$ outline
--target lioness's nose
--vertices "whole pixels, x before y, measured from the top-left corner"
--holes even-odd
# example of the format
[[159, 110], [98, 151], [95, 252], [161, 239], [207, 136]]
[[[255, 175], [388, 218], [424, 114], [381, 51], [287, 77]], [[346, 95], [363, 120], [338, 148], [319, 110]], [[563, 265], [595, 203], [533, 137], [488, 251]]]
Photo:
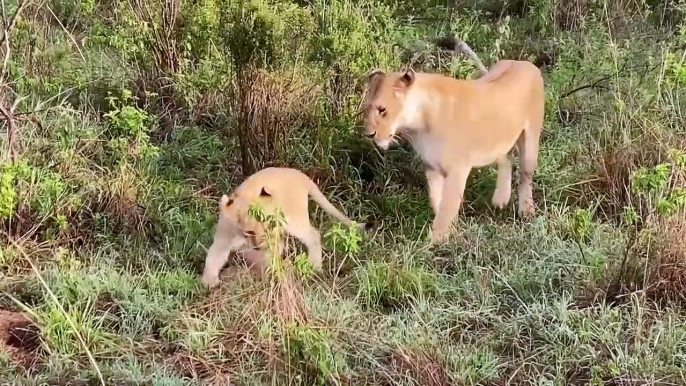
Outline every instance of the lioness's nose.
[[374, 138], [376, 134], [376, 131], [373, 131], [375, 132], [365, 134], [366, 137], [369, 138]]

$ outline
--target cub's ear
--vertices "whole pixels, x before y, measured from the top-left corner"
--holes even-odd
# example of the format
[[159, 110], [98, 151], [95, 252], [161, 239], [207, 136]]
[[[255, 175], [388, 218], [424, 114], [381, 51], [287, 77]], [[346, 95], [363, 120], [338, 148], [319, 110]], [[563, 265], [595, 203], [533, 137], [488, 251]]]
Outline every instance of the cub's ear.
[[398, 80], [399, 86], [406, 88], [413, 84], [416, 76], [415, 72], [412, 68], [408, 68], [405, 72]]
[[263, 187], [260, 192], [260, 196], [263, 197], [271, 197], [271, 194], [265, 190], [265, 187]]
[[220, 202], [220, 208], [224, 208], [233, 204], [233, 200], [229, 198], [225, 193], [224, 195], [222, 195]]

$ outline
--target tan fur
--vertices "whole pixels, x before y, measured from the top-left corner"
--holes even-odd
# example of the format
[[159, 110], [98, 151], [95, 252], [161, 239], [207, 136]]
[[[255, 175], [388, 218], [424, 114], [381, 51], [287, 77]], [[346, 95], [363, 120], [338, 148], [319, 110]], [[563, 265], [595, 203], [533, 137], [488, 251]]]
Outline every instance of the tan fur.
[[369, 76], [369, 104], [367, 114], [366, 135], [386, 150], [399, 134], [405, 135], [425, 162], [431, 206], [436, 216], [432, 226], [431, 243], [443, 242], [460, 208], [467, 178], [472, 168], [498, 164], [497, 184], [492, 201], [496, 207], [502, 208], [509, 202], [511, 194], [511, 165], [508, 154], [513, 147], [518, 148], [520, 161], [519, 214], [527, 216], [535, 212], [532, 191], [532, 176], [537, 164], [539, 141], [543, 123], [545, 94], [542, 76], [539, 69], [529, 62], [505, 60], [499, 62], [480, 78], [475, 80], [460, 80], [438, 74], [416, 73], [411, 70], [390, 74], [375, 69]]
[[[341, 222], [349, 224], [355, 223], [339, 211], [330, 203], [311, 179], [300, 171], [288, 168], [266, 168], [254, 174], [247, 179], [229, 196], [223, 195], [220, 201], [220, 215], [212, 246], [208, 250], [202, 281], [210, 287], [220, 284], [218, 276], [231, 251], [243, 251], [244, 257], [259, 270], [264, 270], [268, 255], [264, 241], [264, 226], [249, 215], [248, 210], [253, 202], [258, 202], [263, 207], [265, 214], [275, 214], [278, 206], [285, 219], [285, 232], [300, 240], [307, 248], [310, 262], [318, 270], [322, 265], [322, 250], [320, 233], [309, 222], [308, 197], [312, 197], [327, 213]], [[281, 250], [276, 252], [281, 255]]]

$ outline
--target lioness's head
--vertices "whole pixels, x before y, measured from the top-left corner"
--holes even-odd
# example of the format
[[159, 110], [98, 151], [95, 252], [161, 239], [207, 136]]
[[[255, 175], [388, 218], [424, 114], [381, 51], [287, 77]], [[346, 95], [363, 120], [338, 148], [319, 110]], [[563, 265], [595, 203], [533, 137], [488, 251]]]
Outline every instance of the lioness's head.
[[366, 126], [365, 135], [369, 138], [373, 139], [377, 145], [383, 149], [387, 149], [391, 143], [395, 142], [395, 137], [399, 128], [402, 123], [398, 118], [403, 112], [405, 102], [409, 89], [415, 81], [415, 73], [411, 68], [406, 71], [392, 74], [387, 74], [381, 70], [375, 70], [371, 72], [368, 77], [368, 84], [369, 102], [367, 106], [366, 117]]

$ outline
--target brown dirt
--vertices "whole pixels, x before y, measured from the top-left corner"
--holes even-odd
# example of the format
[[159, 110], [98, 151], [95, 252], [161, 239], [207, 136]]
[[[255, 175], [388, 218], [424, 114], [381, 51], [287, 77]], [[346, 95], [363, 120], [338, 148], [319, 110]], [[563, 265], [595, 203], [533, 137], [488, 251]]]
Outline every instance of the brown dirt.
[[381, 375], [387, 383], [383, 384], [394, 384], [399, 380], [410, 376], [413, 380], [419, 384], [429, 386], [446, 386], [452, 384], [446, 368], [444, 364], [439, 360], [423, 350], [414, 348], [416, 349], [398, 350], [389, 352], [382, 362], [382, 368]]
[[12, 361], [25, 368], [30, 368], [36, 365], [38, 356], [37, 356], [40, 345], [40, 335], [37, 327], [25, 314], [3, 310], [0, 310], [0, 352], [5, 352], [9, 353]]

